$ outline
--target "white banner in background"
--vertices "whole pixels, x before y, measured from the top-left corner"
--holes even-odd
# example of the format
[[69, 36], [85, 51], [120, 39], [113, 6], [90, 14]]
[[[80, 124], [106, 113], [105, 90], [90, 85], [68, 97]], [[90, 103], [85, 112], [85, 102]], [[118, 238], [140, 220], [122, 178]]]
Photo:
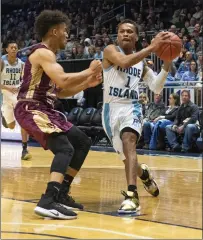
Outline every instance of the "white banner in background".
[[21, 140], [21, 131], [20, 127], [16, 121], [16, 125], [14, 129], [4, 128], [3, 124], [1, 127], [1, 140]]

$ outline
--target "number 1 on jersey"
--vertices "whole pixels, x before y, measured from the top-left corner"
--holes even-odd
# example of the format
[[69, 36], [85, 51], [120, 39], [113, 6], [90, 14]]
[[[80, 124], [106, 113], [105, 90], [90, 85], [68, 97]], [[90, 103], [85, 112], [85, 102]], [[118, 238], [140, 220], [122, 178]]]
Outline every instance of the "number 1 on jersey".
[[130, 83], [131, 77], [129, 76], [127, 76], [128, 80], [127, 85], [126, 83], [125, 87], [130, 88]]

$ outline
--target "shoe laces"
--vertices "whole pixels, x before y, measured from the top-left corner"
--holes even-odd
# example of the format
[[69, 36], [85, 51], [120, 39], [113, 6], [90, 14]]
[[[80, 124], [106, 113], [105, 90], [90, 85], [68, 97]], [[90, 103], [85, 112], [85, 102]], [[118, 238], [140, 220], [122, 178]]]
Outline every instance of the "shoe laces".
[[126, 199], [133, 198], [131, 197], [126, 194], [128, 193], [122, 190], [121, 193], [125, 198]]

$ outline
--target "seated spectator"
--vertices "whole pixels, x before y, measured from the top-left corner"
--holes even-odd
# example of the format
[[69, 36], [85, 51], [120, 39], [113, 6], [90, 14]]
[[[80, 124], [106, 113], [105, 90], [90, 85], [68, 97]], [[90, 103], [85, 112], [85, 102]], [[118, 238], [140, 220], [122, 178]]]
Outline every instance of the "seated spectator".
[[99, 38], [99, 39], [96, 40], [95, 45], [97, 47], [101, 47], [101, 49], [102, 51], [104, 47], [104, 43], [103, 40]]
[[195, 7], [196, 12], [193, 14], [193, 18], [198, 19], [200, 19], [201, 15], [201, 7], [198, 3]]
[[75, 59], [87, 59], [88, 57], [89, 56], [85, 54], [84, 51], [84, 47], [82, 45], [78, 45], [77, 48], [77, 56], [76, 54]]
[[190, 41], [190, 45], [189, 50], [193, 55], [194, 60], [195, 58], [194, 57], [195, 53], [196, 55], [197, 43], [195, 39], [191, 39]]
[[[193, 81], [197, 81], [199, 80], [198, 71], [198, 66], [196, 61], [192, 60], [190, 63], [189, 71], [186, 71], [182, 76], [181, 81], [189, 81], [189, 82]], [[193, 85], [192, 83], [191, 85]]]
[[143, 129], [144, 143], [144, 148], [147, 149], [149, 148], [150, 136], [150, 132], [154, 125], [153, 122], [156, 118], [165, 113], [165, 107], [163, 102], [162, 101], [162, 95], [160, 94], [154, 94], [154, 102], [150, 103], [146, 106], [146, 110], [145, 112]]
[[97, 46], [96, 48], [96, 52], [94, 58], [97, 59], [103, 59], [103, 51], [101, 51], [101, 47]]
[[[192, 34], [192, 38], [195, 39], [196, 43], [197, 43], [196, 46], [196, 52], [198, 48], [201, 48], [201, 41], [200, 34], [200, 30], [201, 29], [197, 30], [198, 28], [197, 26], [197, 29], [195, 28]], [[194, 25], [196, 26], [197, 25], [198, 27], [199, 24]]]
[[146, 107], [149, 101], [148, 97], [147, 97], [146, 93], [142, 92], [139, 96], [139, 102], [142, 106], [142, 111], [143, 117], [145, 114]]
[[177, 10], [175, 10], [174, 14], [173, 14], [171, 22], [174, 24], [175, 24], [179, 21], [179, 17], [180, 11], [178, 8]]
[[[201, 74], [200, 73], [202, 72], [203, 64], [203, 58], [202, 53], [200, 50], [197, 54], [198, 60], [197, 59], [198, 68], [198, 72], [200, 76]], [[200, 78], [201, 80], [201, 75]]]
[[187, 28], [190, 35], [191, 35], [195, 28], [196, 22], [196, 20], [193, 16], [190, 20], [190, 26]]
[[75, 45], [72, 49], [71, 59], [76, 59], [77, 54], [78, 52], [77, 51], [77, 47]]
[[170, 30], [169, 28], [169, 32], [171, 32], [175, 34], [177, 33], [177, 29], [175, 25], [171, 25]]
[[75, 44], [75, 35], [74, 34], [70, 34], [70, 38], [66, 45], [65, 50], [70, 53], [71, 53], [73, 48]]
[[152, 150], [165, 149], [165, 129], [167, 125], [173, 124], [173, 122], [175, 119], [178, 108], [180, 104], [180, 98], [178, 94], [172, 93], [169, 97], [169, 105], [164, 114], [165, 115], [160, 116], [155, 119], [154, 120], [154, 126], [152, 130], [150, 128], [149, 134], [151, 134], [151, 138], [149, 146], [149, 149]]
[[183, 75], [186, 71], [189, 71], [190, 63], [192, 59], [192, 54], [191, 52], [187, 52], [186, 55], [186, 60], [180, 64], [180, 65], [176, 73], [175, 78], [177, 81], [180, 81]]
[[109, 37], [105, 37], [104, 40], [104, 47], [105, 47], [113, 43], [113, 42]]
[[89, 46], [88, 51], [88, 59], [94, 59], [94, 58], [96, 51], [95, 47], [93, 46]]
[[181, 32], [183, 36], [183, 37], [188, 35], [188, 32], [186, 28], [184, 26], [182, 29], [181, 27]]
[[[172, 151], [176, 151], [187, 152], [191, 150], [198, 137], [200, 132], [198, 123], [199, 111], [198, 106], [191, 102], [190, 99], [190, 91], [186, 90], [183, 90], [181, 94], [181, 98], [182, 102], [181, 106], [178, 109], [176, 117], [173, 124], [167, 126], [166, 129], [166, 133], [167, 139]], [[183, 135], [183, 138], [182, 147], [181, 147], [177, 139], [179, 135]]]

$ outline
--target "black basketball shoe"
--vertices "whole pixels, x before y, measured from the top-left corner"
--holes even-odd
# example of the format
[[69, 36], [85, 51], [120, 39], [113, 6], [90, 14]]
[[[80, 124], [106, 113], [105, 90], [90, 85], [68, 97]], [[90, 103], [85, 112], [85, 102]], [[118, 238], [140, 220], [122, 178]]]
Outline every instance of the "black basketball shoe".
[[28, 151], [27, 149], [23, 149], [22, 151], [21, 160], [29, 160], [33, 157], [32, 156]]
[[84, 208], [85, 207], [81, 204], [76, 202], [72, 197], [73, 196], [67, 195], [63, 195], [61, 193], [58, 199], [58, 203], [59, 203], [64, 207], [67, 209], [79, 210], [83, 210]]
[[70, 187], [68, 186], [64, 186], [63, 184], [61, 190], [60, 188], [58, 199], [57, 198], [58, 203], [59, 203], [64, 207], [68, 209], [79, 210], [83, 210], [84, 208], [85, 207], [81, 204], [76, 202], [72, 196], [70, 196]]
[[37, 205], [35, 209], [34, 208], [35, 213], [43, 217], [48, 217], [56, 219], [65, 219], [69, 220], [78, 218], [77, 217], [77, 214], [74, 212], [64, 207], [59, 203], [57, 201], [55, 197], [54, 196], [50, 197], [45, 196], [47, 195], [42, 194], [41, 198]]

